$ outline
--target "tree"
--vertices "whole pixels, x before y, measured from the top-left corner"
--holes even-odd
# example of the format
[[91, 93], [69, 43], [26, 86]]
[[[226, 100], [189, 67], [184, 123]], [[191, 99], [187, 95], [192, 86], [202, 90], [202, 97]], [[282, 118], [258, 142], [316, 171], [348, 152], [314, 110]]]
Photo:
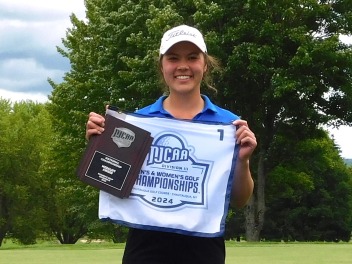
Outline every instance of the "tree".
[[[73, 158], [77, 155], [74, 151], [71, 155], [66, 152], [63, 154], [62, 150], [56, 144], [51, 146], [50, 155], [44, 162], [45, 166], [41, 172], [47, 180], [47, 188], [51, 191], [47, 195], [44, 207], [48, 214], [48, 231], [57, 238], [61, 244], [75, 244], [81, 238], [88, 233], [89, 228], [92, 223], [97, 217], [97, 209], [98, 191], [89, 186], [84, 185], [77, 180], [71, 169], [76, 166], [74, 158], [70, 163], [66, 163], [68, 156]], [[65, 163], [68, 168], [63, 167]]]
[[8, 151], [5, 151], [8, 144], [8, 140], [5, 136], [5, 131], [8, 131], [10, 128], [10, 120], [9, 115], [11, 108], [10, 102], [5, 100], [1, 98], [0, 101], [0, 126], [2, 127], [2, 131], [0, 139], [0, 147], [1, 145], [0, 152], [0, 193], [0, 246], [3, 240], [7, 233], [10, 228], [10, 222], [8, 221], [9, 217], [9, 210], [6, 196], [7, 192], [5, 192], [5, 179], [6, 174], [4, 174], [5, 170], [5, 166], [8, 160]]
[[340, 42], [338, 38], [339, 34], [350, 34], [352, 26], [350, 12], [352, 3], [348, 0], [332, 1], [299, 0], [291, 1], [227, 1], [223, 0], [139, 1], [87, 0], [87, 22], [80, 21], [72, 15], [73, 26], [63, 41], [66, 50], [60, 49], [61, 53], [71, 60], [72, 70], [65, 75], [64, 83], [58, 84], [51, 83], [53, 87], [51, 112], [54, 116], [61, 134], [62, 146], [67, 145], [68, 150], [81, 150], [85, 144], [83, 139], [86, 115], [92, 110], [104, 113], [104, 105], [110, 103], [125, 109], [133, 110], [153, 101], [161, 94], [152, 64], [162, 33], [173, 25], [183, 23], [194, 25], [204, 33], [210, 54], [218, 56], [225, 70], [214, 78], [219, 92], [211, 97], [221, 105], [237, 113], [247, 120], [258, 139], [258, 149], [251, 163], [256, 189], [246, 209], [246, 238], [250, 241], [259, 240], [264, 221], [265, 209], [265, 189], [269, 174], [267, 163], [270, 158], [270, 148], [279, 130], [288, 125], [295, 127], [304, 127], [313, 132], [320, 124], [332, 124], [336, 125], [352, 123], [352, 94], [351, 84], [352, 58], [351, 47]]
[[34, 103], [30, 101], [11, 104], [6, 100], [0, 99], [0, 123], [1, 127], [0, 144], [0, 236], [0, 246], [6, 234], [22, 243], [27, 244], [35, 243], [36, 238], [39, 233], [45, 231], [46, 223], [46, 214], [43, 208], [45, 194], [44, 181], [39, 173], [40, 166], [46, 152], [46, 148], [51, 134], [51, 126], [48, 112], [46, 110], [44, 105]]
[[[49, 233], [54, 235], [62, 244], [75, 244], [82, 236], [86, 235], [92, 222], [96, 221], [97, 210], [98, 191], [95, 189], [80, 182], [75, 174], [76, 169], [78, 166], [80, 157], [82, 154], [82, 148], [77, 149], [77, 142], [81, 142], [81, 139], [56, 131], [53, 134], [52, 139], [48, 147], [48, 154], [44, 160], [40, 172], [43, 178], [46, 179], [46, 186], [50, 191], [46, 196], [44, 207], [48, 214], [47, 220]], [[81, 137], [84, 138], [83, 134]], [[72, 125], [77, 126], [77, 124]]]
[[349, 241], [351, 236], [352, 210], [351, 206], [352, 196], [352, 174], [340, 156], [333, 142], [325, 131], [318, 130], [312, 135], [306, 135], [305, 139], [297, 141], [297, 137], [305, 136], [298, 130], [291, 128], [290, 132], [276, 137], [272, 145], [273, 157], [270, 167], [269, 180], [267, 184], [267, 215], [262, 237], [269, 240], [326, 241]]

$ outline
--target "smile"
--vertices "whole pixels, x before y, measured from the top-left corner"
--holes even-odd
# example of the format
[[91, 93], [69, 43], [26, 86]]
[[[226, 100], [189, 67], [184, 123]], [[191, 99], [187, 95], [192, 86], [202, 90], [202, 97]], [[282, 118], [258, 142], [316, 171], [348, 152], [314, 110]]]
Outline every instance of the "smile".
[[183, 75], [181, 76], [176, 76], [176, 79], [182, 79], [180, 80], [190, 79], [191, 77], [192, 76], [187, 76]]

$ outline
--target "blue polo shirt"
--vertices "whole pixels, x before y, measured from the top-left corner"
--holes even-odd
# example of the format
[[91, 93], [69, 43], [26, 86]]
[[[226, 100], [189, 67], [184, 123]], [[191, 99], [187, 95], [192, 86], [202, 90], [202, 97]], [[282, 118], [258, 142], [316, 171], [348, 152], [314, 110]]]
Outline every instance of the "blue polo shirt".
[[[204, 95], [201, 95], [205, 103], [204, 109], [193, 118], [193, 120], [211, 122], [231, 123], [235, 120], [239, 119], [239, 117], [231, 112], [216, 105], [212, 103], [208, 97]], [[156, 117], [166, 117], [173, 118], [173, 116], [163, 108], [163, 102], [168, 96], [161, 96], [156, 102], [150, 105], [136, 111], [139, 114]]]

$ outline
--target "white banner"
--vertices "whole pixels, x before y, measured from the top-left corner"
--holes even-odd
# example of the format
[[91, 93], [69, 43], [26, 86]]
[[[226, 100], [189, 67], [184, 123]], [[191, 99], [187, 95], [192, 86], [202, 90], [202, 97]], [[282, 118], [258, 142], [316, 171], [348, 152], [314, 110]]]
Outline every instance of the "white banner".
[[237, 150], [235, 142], [235, 126], [228, 124], [203, 123], [155, 117], [143, 117], [132, 114], [120, 114], [108, 109], [108, 113], [151, 132], [154, 139], [151, 149], [146, 158], [129, 198], [121, 199], [102, 191], [100, 192], [99, 209], [99, 218], [112, 221], [131, 227], [143, 229], [165, 231], [204, 237], [214, 237], [223, 235], [226, 215], [227, 215]]

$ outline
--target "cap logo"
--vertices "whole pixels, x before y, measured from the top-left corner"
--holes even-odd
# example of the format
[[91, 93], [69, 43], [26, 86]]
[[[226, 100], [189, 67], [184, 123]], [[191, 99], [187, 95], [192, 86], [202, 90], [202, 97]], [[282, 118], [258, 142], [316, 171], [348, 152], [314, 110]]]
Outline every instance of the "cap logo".
[[115, 144], [119, 147], [129, 147], [135, 139], [135, 133], [129, 129], [121, 127], [119, 128], [115, 128], [111, 136], [112, 139]]
[[168, 39], [165, 40], [168, 41], [171, 39], [171, 38], [184, 35], [189, 36], [191, 36], [195, 38], [197, 37], [196, 34], [189, 31], [179, 30], [175, 30], [177, 31], [170, 32], [168, 35]]

